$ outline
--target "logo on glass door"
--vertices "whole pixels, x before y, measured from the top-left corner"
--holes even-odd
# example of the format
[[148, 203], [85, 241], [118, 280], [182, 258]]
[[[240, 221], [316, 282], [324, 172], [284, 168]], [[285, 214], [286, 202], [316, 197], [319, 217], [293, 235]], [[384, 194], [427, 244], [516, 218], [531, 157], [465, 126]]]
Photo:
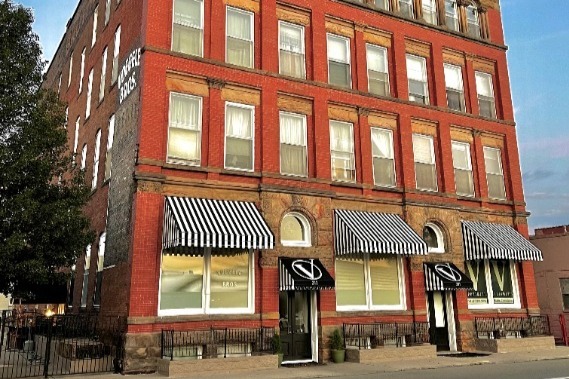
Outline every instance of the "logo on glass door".
[[296, 274], [305, 279], [313, 281], [316, 281], [322, 278], [322, 272], [319, 267], [314, 264], [314, 259], [306, 260], [299, 260], [292, 261], [292, 268]]
[[460, 282], [462, 278], [462, 276], [460, 272], [459, 272], [448, 264], [438, 264], [434, 267], [438, 274], [447, 279], [454, 282]]

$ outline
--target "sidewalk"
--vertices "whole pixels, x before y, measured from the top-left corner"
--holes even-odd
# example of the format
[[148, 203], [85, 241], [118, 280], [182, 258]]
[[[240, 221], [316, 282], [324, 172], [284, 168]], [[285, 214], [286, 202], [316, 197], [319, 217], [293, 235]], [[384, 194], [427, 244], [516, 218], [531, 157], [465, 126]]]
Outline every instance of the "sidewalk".
[[[513, 363], [561, 359], [569, 359], [569, 347], [557, 347], [553, 350], [525, 353], [505, 353], [474, 357], [455, 357], [440, 355], [434, 359], [411, 359], [403, 357], [400, 362], [380, 362], [371, 364], [351, 363], [336, 364], [330, 363], [319, 365], [311, 365], [296, 367], [282, 367], [278, 369], [259, 370], [252, 372], [243, 371], [219, 372], [207, 375], [208, 379], [261, 379], [269, 378], [273, 379], [320, 378], [347, 377], [361, 375], [412, 370], [420, 370], [473, 365]], [[133, 378], [144, 379], [161, 379], [166, 377], [156, 374], [132, 376]], [[117, 379], [118, 375], [108, 374], [90, 376], [99, 379]], [[176, 378], [199, 378], [189, 372], [187, 376], [179, 376]], [[66, 378], [80, 379], [87, 376], [67, 376]]]

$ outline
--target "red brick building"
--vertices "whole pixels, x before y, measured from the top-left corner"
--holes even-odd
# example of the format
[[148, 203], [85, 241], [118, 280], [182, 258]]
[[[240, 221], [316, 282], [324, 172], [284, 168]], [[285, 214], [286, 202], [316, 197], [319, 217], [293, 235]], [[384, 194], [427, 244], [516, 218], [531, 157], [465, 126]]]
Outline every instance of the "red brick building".
[[[47, 82], [68, 104], [69, 143], [94, 190], [87, 210], [100, 237], [77, 264], [69, 307], [74, 312], [98, 309], [102, 313], [128, 315], [127, 367], [132, 370], [154, 369], [152, 358], [159, 356], [161, 329], [189, 330], [216, 327], [278, 327], [285, 345], [285, 360], [328, 360], [327, 339], [333, 329], [348, 324], [429, 322], [431, 341], [441, 349], [470, 350], [476, 347], [475, 317], [502, 315], [526, 316], [539, 313], [531, 259], [540, 260], [540, 253], [527, 242], [527, 223], [500, 10], [498, 0], [329, 0], [316, 2], [303, 0], [81, 0], [48, 71]], [[346, 342], [370, 345], [370, 335]]]

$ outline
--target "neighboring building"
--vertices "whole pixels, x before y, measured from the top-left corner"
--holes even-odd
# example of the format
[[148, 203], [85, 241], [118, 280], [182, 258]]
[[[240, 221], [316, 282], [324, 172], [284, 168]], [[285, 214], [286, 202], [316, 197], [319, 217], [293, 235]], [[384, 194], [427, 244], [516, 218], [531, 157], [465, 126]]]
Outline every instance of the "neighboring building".
[[[544, 261], [534, 263], [534, 266], [539, 304], [543, 314], [548, 315], [551, 325], [551, 330], [556, 339], [560, 341], [569, 341], [569, 335], [566, 330], [569, 326], [569, 226], [560, 226], [556, 227], [535, 229], [535, 235], [530, 237], [531, 242], [543, 252]], [[561, 325], [564, 321], [565, 326]]]
[[12, 301], [10, 296], [6, 296], [2, 294], [0, 294], [0, 311], [13, 309], [12, 308]]
[[327, 361], [326, 341], [332, 330], [345, 324], [430, 321], [431, 339], [440, 349], [471, 350], [476, 348], [475, 318], [502, 315], [524, 316], [539, 313], [532, 262], [542, 256], [526, 239], [528, 231], [500, 10], [497, 0], [471, 1], [459, 0], [309, 1], [293, 0], [81, 0], [46, 75], [46, 85], [57, 90], [68, 107], [69, 145], [94, 192], [86, 210], [98, 235], [77, 264], [69, 311], [128, 315], [126, 370], [150, 370], [159, 351], [161, 329], [191, 330], [213, 327], [280, 327], [287, 360]]

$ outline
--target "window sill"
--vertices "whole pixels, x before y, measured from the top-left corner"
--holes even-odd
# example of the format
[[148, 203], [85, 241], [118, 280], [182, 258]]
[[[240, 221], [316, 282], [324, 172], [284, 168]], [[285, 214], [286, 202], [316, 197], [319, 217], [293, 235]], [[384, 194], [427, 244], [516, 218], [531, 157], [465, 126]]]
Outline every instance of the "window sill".
[[363, 185], [354, 181], [354, 182], [347, 182], [342, 181], [332, 180], [331, 185], [332, 186], [346, 187], [353, 188], [363, 189]]
[[228, 175], [243, 176], [259, 178], [262, 176], [259, 172], [233, 169], [226, 169], [228, 168], [221, 170], [220, 174]]
[[385, 186], [386, 187], [382, 186], [374, 185], [373, 188], [374, 191], [392, 192], [395, 193], [402, 193], [403, 191], [403, 189], [399, 187], [395, 186], [391, 187]]

